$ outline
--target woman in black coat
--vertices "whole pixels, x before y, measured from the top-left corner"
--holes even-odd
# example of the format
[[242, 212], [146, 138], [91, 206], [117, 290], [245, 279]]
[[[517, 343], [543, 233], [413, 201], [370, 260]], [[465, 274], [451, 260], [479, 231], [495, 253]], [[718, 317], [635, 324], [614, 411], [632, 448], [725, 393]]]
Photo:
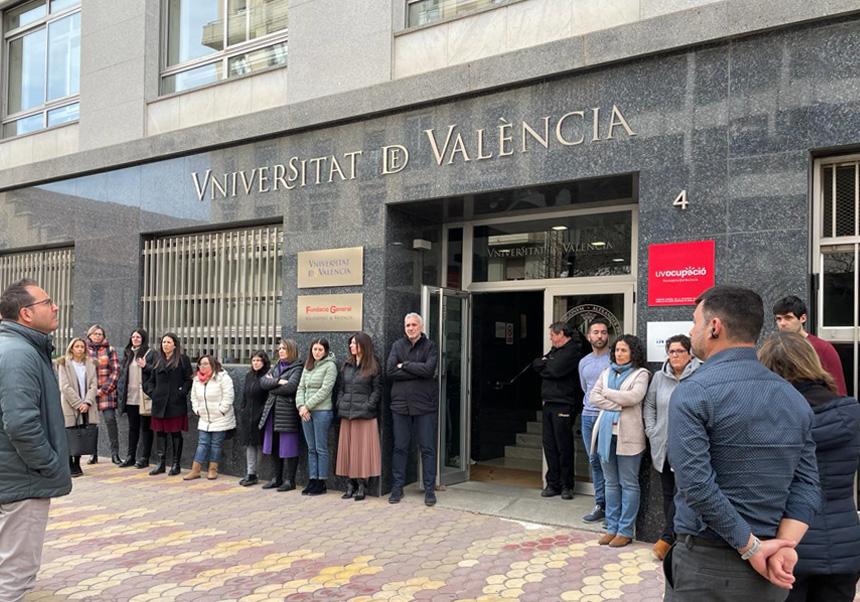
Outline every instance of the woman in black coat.
[[[262, 488], [267, 489], [277, 488], [278, 491], [289, 491], [295, 489], [295, 477], [298, 464], [299, 443], [298, 438], [300, 420], [295, 401], [295, 397], [304, 367], [298, 357], [297, 344], [291, 339], [285, 339], [280, 342], [278, 353], [278, 362], [273, 365], [266, 376], [261, 379], [260, 384], [262, 389], [269, 393], [258, 425], [263, 431], [263, 452], [272, 455], [273, 463], [273, 478]], [[286, 478], [282, 475], [286, 459]]]
[[269, 393], [261, 387], [261, 381], [271, 367], [268, 355], [263, 351], [256, 351], [253, 355], [251, 361], [251, 368], [246, 375], [242, 399], [239, 409], [239, 429], [240, 443], [245, 446], [247, 470], [246, 475], [239, 483], [243, 486], [250, 486], [258, 483], [257, 471], [263, 457], [263, 432], [260, 426], [263, 410]]
[[373, 351], [372, 341], [366, 333], [358, 332], [349, 339], [349, 355], [343, 367], [337, 397], [337, 416], [341, 419], [336, 470], [336, 474], [350, 478], [343, 499], [348, 499], [355, 495], [356, 502], [365, 499], [368, 479], [381, 473], [380, 451], [377, 418], [382, 389], [381, 372]]
[[188, 398], [192, 385], [193, 372], [191, 363], [182, 350], [178, 335], [168, 331], [161, 339], [160, 350], [154, 363], [143, 363], [142, 368], [144, 377], [143, 390], [152, 398], [152, 409], [151, 428], [157, 435], [157, 448], [158, 462], [149, 475], [164, 474], [166, 461], [166, 435], [170, 432], [173, 450], [173, 464], [168, 474], [172, 476], [180, 474], [180, 463], [183, 445], [182, 431], [188, 431]]
[[[142, 327], [132, 331], [129, 341], [125, 348], [117, 387], [118, 413], [127, 415], [129, 424], [127, 455], [119, 467], [129, 467], [133, 465], [139, 469], [149, 467], [153, 440], [150, 415], [151, 409], [143, 412], [141, 407], [144, 402], [142, 395], [143, 374], [141, 366], [154, 363], [157, 357], [156, 352], [149, 347], [147, 333]], [[144, 442], [141, 456], [136, 460], [137, 447], [141, 438]]]
[[797, 333], [779, 332], [768, 338], [758, 355], [763, 364], [792, 384], [807, 400], [813, 411], [812, 435], [815, 442], [819, 477], [824, 503], [795, 550], [798, 558], [794, 573], [796, 579], [786, 601], [793, 602], [810, 601], [853, 602], [860, 573], [860, 524], [853, 500], [854, 479], [860, 462], [860, 406], [855, 398], [838, 396], [834, 380], [822, 366], [816, 352], [803, 336]]

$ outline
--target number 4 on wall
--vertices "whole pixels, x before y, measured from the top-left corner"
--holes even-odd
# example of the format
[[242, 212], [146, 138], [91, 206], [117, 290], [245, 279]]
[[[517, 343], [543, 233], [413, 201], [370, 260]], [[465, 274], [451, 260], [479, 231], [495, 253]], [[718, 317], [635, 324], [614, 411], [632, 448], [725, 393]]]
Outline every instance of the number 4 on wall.
[[679, 194], [673, 202], [673, 206], [679, 207], [683, 210], [686, 210], [689, 203], [687, 199], [687, 192], [684, 188]]

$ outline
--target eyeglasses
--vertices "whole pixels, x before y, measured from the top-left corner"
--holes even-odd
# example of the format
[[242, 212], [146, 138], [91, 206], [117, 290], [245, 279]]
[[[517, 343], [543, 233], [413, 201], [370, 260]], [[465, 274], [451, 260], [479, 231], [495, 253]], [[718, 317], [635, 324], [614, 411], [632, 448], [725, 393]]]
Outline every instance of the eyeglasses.
[[50, 297], [24, 306], [22, 307], [27, 308], [32, 307], [37, 305], [44, 304], [53, 305], [53, 301]]
[[668, 351], [667, 350], [667, 354], [671, 356], [678, 355], [683, 355], [689, 353], [684, 349], [679, 349], [681, 350], [673, 349]]
[[210, 364], [207, 360], [206, 362], [202, 362], [198, 363], [198, 367], [207, 366], [211, 365]]

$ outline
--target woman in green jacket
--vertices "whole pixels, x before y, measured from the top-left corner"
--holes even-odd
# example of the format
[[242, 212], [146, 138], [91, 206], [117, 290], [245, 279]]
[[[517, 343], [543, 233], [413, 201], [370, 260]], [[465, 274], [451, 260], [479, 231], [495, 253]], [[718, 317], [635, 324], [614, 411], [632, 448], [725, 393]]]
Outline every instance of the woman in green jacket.
[[329, 464], [328, 433], [332, 418], [332, 392], [336, 381], [337, 371], [334, 354], [330, 352], [329, 342], [324, 338], [317, 338], [312, 343], [304, 367], [296, 395], [296, 403], [302, 422], [302, 426], [308, 448], [309, 484], [301, 493], [305, 495], [318, 495], [326, 493], [326, 482]]

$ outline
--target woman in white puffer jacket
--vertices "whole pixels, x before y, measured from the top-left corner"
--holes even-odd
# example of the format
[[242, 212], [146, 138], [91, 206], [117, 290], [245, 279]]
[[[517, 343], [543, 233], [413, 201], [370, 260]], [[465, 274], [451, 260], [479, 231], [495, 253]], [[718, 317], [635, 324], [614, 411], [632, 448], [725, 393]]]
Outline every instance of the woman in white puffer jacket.
[[203, 355], [198, 362], [198, 371], [194, 377], [191, 393], [192, 410], [199, 417], [198, 426], [199, 438], [192, 469], [183, 479], [190, 480], [199, 478], [203, 463], [209, 460], [207, 479], [217, 479], [217, 468], [227, 431], [237, 428], [233, 405], [234, 393], [232, 378], [223, 370], [219, 361], [211, 355]]

